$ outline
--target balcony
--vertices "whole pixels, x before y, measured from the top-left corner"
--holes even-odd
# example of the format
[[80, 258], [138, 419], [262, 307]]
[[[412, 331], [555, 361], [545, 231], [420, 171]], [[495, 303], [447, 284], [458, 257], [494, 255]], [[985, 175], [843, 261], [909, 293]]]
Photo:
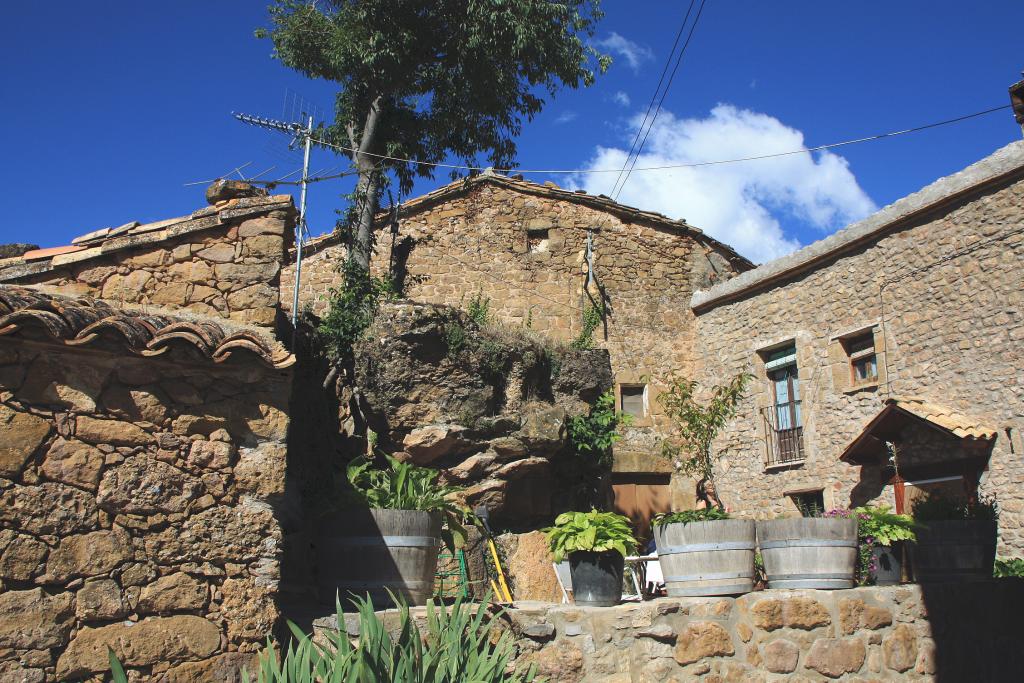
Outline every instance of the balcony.
[[782, 406], [770, 406], [762, 409], [761, 414], [764, 421], [766, 440], [766, 469], [770, 469], [798, 465], [802, 463], [805, 457], [802, 435], [802, 426], [790, 426], [799, 420], [793, 420], [791, 416], [799, 416], [800, 401], [794, 403]]

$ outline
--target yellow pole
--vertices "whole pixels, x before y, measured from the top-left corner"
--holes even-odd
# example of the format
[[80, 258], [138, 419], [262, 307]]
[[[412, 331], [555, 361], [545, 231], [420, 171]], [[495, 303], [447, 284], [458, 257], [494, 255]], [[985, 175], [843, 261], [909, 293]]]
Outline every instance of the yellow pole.
[[507, 602], [512, 603], [513, 601], [511, 593], [506, 582], [505, 578], [499, 559], [495, 544], [491, 538], [488, 538], [488, 543], [494, 562], [499, 581], [502, 589], [504, 598]]

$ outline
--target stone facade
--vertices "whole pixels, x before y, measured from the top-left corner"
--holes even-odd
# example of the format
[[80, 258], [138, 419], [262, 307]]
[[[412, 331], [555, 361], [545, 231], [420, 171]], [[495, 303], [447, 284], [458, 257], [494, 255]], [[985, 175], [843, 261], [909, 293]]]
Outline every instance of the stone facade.
[[[727, 452], [720, 464], [719, 488], [727, 505], [742, 516], [767, 517], [795, 510], [788, 493], [822, 489], [825, 508], [863, 504], [871, 500], [894, 505], [893, 486], [884, 486], [890, 474], [879, 467], [855, 467], [838, 459], [889, 398], [911, 396], [970, 418], [995, 436], [981, 490], [996, 494], [1002, 511], [1000, 552], [1019, 554], [1024, 548], [1024, 476], [1020, 432], [1024, 427], [1024, 296], [1021, 272], [1024, 254], [1024, 143], [1015, 143], [975, 166], [937, 183], [818, 244], [695, 296], [697, 378], [708, 384], [721, 383], [741, 371], [754, 373], [752, 390], [718, 446]], [[767, 459], [766, 440], [772, 438], [761, 412], [774, 401], [764, 365], [772, 348], [795, 342], [802, 406], [804, 458], [798, 465], [774, 467]], [[937, 463], [956, 459], [970, 443], [917, 424], [908, 425], [894, 440], [908, 444], [901, 457], [908, 468], [930, 458]], [[867, 332], [877, 358], [878, 380], [854, 385], [843, 338], [856, 331]]]
[[71, 296], [86, 296], [107, 301], [113, 304], [187, 311], [265, 327], [273, 326], [277, 315], [280, 266], [293, 239], [294, 209], [289, 195], [265, 196], [251, 191], [252, 195], [220, 200], [187, 216], [143, 225], [133, 222], [115, 229], [103, 229], [77, 238], [71, 246], [31, 251], [12, 258], [0, 259], [0, 282], [29, 285]]
[[[1016, 645], [1024, 632], [1014, 607], [1024, 596], [1024, 581], [1002, 580], [964, 586], [863, 588], [839, 591], [761, 591], [734, 598], [663, 598], [639, 604], [629, 603], [608, 609], [521, 602], [498, 618], [499, 630], [509, 629], [516, 636], [517, 666], [537, 665], [538, 673], [552, 683], [671, 683], [700, 680], [709, 683], [755, 683], [828, 681], [1017, 681], [1024, 662]], [[334, 616], [314, 622], [318, 631], [337, 628]], [[394, 611], [379, 613], [387, 626], [397, 623]], [[414, 608], [413, 615], [420, 623], [425, 619], [424, 608]], [[345, 619], [351, 634], [359, 622], [353, 616]]]
[[[635, 421], [615, 450], [617, 471], [671, 473], [668, 463], [656, 455], [660, 409], [657, 399], [659, 381], [673, 371], [688, 374], [694, 372], [694, 318], [688, 306], [692, 293], [752, 267], [748, 260], [684, 222], [623, 206], [604, 198], [486, 173], [448, 186], [402, 205], [397, 235], [384, 225], [378, 233], [374, 262], [378, 274], [392, 273], [409, 299], [464, 308], [475, 295], [488, 298], [494, 318], [509, 325], [524, 326], [557, 340], [570, 340], [579, 334], [587, 298], [587, 233], [591, 230], [594, 276], [591, 295], [604, 296], [608, 311], [603, 329], [594, 334], [598, 346], [609, 349], [616, 386], [647, 383], [645, 416]], [[322, 315], [331, 289], [340, 283], [338, 268], [346, 252], [335, 236], [326, 236], [305, 248], [299, 305]], [[286, 308], [293, 299], [294, 264], [282, 270], [280, 299]], [[692, 483], [677, 487], [679, 506], [692, 500]]]
[[266, 367], [254, 359], [215, 367], [178, 353], [162, 358], [127, 358], [102, 344], [87, 351], [64, 349], [20, 335], [0, 339], [0, 540], [0, 680], [61, 681], [87, 679], [108, 669], [106, 646], [111, 645], [129, 668], [166, 681], [200, 680], [189, 671], [208, 672], [244, 661], [271, 634], [279, 614], [274, 600], [279, 582], [282, 529], [275, 506], [283, 496], [289, 372]]

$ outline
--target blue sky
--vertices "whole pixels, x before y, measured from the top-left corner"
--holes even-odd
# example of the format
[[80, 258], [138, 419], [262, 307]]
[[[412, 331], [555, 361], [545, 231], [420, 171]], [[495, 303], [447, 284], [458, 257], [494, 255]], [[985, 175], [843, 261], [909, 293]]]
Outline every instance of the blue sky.
[[[270, 58], [270, 43], [253, 38], [253, 28], [266, 22], [266, 1], [64, 2], [17, 3], [5, 9], [8, 34], [3, 45], [4, 105], [0, 110], [5, 156], [0, 178], [10, 194], [0, 224], [0, 241], [29, 241], [52, 247], [96, 228], [181, 215], [203, 205], [202, 187], [183, 184], [213, 178], [249, 161], [248, 174], [277, 166], [264, 177], [292, 172], [302, 163], [298, 151], [288, 151], [286, 138], [238, 124], [229, 115], [233, 109], [276, 117], [291, 116], [295, 96], [329, 111], [334, 87], [304, 79]], [[845, 3], [709, 0], [641, 163], [702, 161], [826, 143], [928, 123], [1008, 103], [1006, 89], [1024, 66], [1018, 27], [1024, 24], [1024, 3], [1013, 1], [974, 3], [931, 1]], [[760, 261], [821, 237], [868, 212], [979, 159], [1022, 135], [1008, 110], [952, 126], [898, 138], [845, 147], [831, 154], [735, 164], [704, 173], [691, 171], [634, 173], [619, 199], [687, 219]], [[593, 168], [621, 162], [671, 45], [687, 3], [605, 0], [606, 15], [596, 37], [617, 59], [610, 72], [588, 91], [563, 91], [521, 135], [519, 161], [524, 168]], [[314, 234], [330, 229], [347, 185], [337, 180], [312, 186], [310, 222]], [[615, 176], [531, 177], [608, 194]], [[313, 171], [344, 167], [345, 159], [314, 151]], [[422, 193], [448, 180], [441, 172], [435, 182], [422, 181], [415, 190]]]

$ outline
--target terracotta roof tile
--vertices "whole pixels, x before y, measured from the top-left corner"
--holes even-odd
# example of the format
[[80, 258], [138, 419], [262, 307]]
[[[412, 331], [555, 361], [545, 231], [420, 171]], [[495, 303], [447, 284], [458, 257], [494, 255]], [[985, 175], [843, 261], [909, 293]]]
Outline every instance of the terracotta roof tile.
[[943, 406], [927, 402], [917, 397], [894, 397], [886, 401], [887, 405], [895, 405], [899, 408], [916, 416], [931, 422], [953, 433], [963, 439], [981, 439], [990, 440], [995, 438], [998, 433], [997, 429], [983, 425], [977, 420], [969, 417]]
[[263, 364], [278, 369], [290, 367], [296, 360], [280, 343], [258, 330], [229, 328], [228, 323], [198, 316], [172, 315], [112, 307], [109, 303], [85, 297], [69, 298], [13, 285], [0, 285], [0, 336], [13, 335], [30, 328], [44, 330], [48, 336], [68, 346], [79, 346], [91, 344], [106, 333], [113, 333], [121, 339], [129, 352], [141, 356], [156, 356], [166, 353], [177, 345], [185, 344], [215, 363], [223, 362], [235, 354], [256, 356]]

